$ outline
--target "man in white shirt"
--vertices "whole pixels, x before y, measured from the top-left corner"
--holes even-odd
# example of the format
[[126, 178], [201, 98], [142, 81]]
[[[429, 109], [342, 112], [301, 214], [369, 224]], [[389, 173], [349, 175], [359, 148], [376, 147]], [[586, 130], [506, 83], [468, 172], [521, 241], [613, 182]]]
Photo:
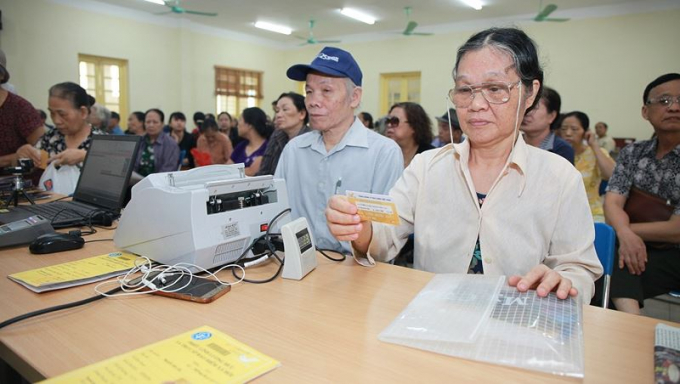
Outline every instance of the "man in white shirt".
[[293, 218], [306, 217], [310, 225], [316, 245], [320, 248], [350, 253], [350, 247], [347, 242], [341, 243], [332, 236], [326, 224], [324, 212], [328, 199], [333, 195], [349, 190], [386, 195], [403, 172], [403, 158], [401, 150], [395, 142], [366, 128], [355, 115], [355, 110], [360, 104], [362, 93], [362, 72], [350, 53], [334, 47], [325, 47], [309, 65], [294, 65], [288, 69], [287, 75], [291, 80], [305, 81], [306, 106], [312, 131], [294, 138], [284, 148], [274, 176], [285, 179]]
[[616, 149], [616, 145], [614, 140], [611, 136], [607, 136], [608, 126], [605, 122], [599, 122], [595, 125], [595, 129], [599, 146], [604, 149], [611, 154]]

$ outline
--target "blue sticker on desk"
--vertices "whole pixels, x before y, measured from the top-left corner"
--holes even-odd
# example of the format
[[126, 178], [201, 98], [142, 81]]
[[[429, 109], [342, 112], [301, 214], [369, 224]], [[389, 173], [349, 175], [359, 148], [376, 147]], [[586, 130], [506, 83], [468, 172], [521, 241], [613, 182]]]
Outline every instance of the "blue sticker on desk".
[[124, 254], [120, 252], [113, 252], [108, 254], [109, 257], [118, 257]]
[[192, 335], [192, 339], [200, 341], [200, 340], [204, 340], [208, 339], [213, 335], [209, 332], [198, 332]]

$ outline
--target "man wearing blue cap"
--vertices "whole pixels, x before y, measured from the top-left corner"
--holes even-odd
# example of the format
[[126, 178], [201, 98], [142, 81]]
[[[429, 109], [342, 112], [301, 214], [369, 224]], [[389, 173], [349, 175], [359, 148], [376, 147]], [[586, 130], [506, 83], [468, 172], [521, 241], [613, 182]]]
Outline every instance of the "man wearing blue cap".
[[307, 217], [318, 248], [332, 249], [341, 252], [351, 252], [349, 244], [341, 244], [329, 232], [324, 214], [328, 199], [335, 194], [343, 194], [348, 190], [381, 194], [387, 194], [403, 171], [403, 159], [401, 151], [395, 142], [365, 128], [354, 113], [360, 103], [362, 94], [362, 72], [350, 53], [334, 47], [325, 47], [309, 65], [294, 65], [288, 69], [287, 75], [291, 80], [305, 81], [306, 105], [312, 131], [292, 139], [284, 149], [274, 176], [285, 179], [293, 218]]

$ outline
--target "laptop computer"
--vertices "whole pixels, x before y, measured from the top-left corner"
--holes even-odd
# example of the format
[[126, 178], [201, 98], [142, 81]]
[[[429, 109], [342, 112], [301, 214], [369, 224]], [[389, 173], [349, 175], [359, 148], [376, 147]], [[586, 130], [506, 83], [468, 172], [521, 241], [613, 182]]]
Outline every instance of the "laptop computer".
[[131, 135], [93, 135], [91, 145], [86, 156], [76, 188], [73, 194], [72, 201], [59, 201], [50, 203], [34, 205], [24, 205], [9, 208], [9, 213], [0, 214], [0, 223], [8, 223], [39, 215], [49, 220], [54, 228], [60, 228], [82, 224], [101, 224], [102, 214], [114, 220], [118, 217], [124, 201], [132, 172], [136, 162], [141, 140], [141, 136]]

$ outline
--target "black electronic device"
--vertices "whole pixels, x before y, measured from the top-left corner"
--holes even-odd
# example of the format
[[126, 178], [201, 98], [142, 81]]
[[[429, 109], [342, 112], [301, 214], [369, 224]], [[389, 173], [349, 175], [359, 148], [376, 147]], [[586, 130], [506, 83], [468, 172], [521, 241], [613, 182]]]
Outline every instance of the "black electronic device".
[[11, 174], [13, 177], [12, 192], [4, 203], [8, 207], [13, 203], [15, 207], [17, 207], [21, 196], [28, 200], [32, 204], [36, 204], [33, 200], [25, 191], [25, 182], [23, 176], [32, 172], [34, 164], [31, 159], [22, 158], [18, 160], [17, 166], [7, 167], [2, 170], [3, 173]]
[[[0, 222], [5, 223], [15, 221], [38, 214], [48, 219], [54, 228], [60, 228], [77, 225], [110, 223], [118, 217], [125, 197], [131, 175], [136, 162], [141, 140], [141, 136], [129, 135], [94, 135], [83, 166], [73, 197], [73, 201], [63, 202], [64, 201], [36, 205], [12, 207], [9, 213], [0, 214]], [[103, 211], [106, 215], [100, 215]]]
[[50, 234], [41, 235], [32, 242], [29, 247], [30, 252], [36, 254], [45, 254], [72, 250], [82, 248], [84, 244], [84, 240], [81, 236], [62, 233], [52, 233]]
[[49, 233], [54, 233], [54, 229], [50, 224], [48, 220], [38, 215], [21, 220], [5, 224], [0, 226], [0, 248], [5, 247], [30, 243], [40, 236]]
[[149, 274], [145, 277], [141, 277], [132, 281], [131, 284], [138, 284], [142, 280], [148, 289], [154, 289], [151, 293], [172, 298], [191, 301], [201, 303], [210, 303], [230, 291], [231, 285], [223, 284], [215, 280], [200, 278], [180, 271], [170, 272], [164, 272], [156, 271]]

